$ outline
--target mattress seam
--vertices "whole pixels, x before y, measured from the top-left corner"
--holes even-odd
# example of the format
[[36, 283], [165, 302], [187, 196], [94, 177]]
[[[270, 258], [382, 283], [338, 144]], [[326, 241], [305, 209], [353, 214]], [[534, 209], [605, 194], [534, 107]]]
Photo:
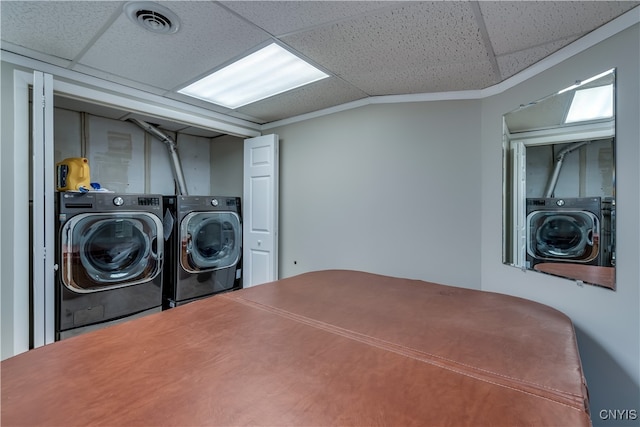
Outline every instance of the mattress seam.
[[[583, 396], [559, 390], [536, 383], [524, 381], [508, 376], [429, 353], [400, 345], [324, 322], [268, 305], [229, 294], [218, 295], [221, 297], [263, 310], [332, 333], [369, 345], [398, 354], [485, 382], [544, 399], [582, 412], [584, 408]], [[537, 391], [551, 393], [555, 398], [531, 391], [517, 388], [507, 382], [516, 383]], [[492, 380], [491, 377], [502, 379], [505, 383]], [[467, 369], [461, 369], [446, 364], [451, 364]], [[486, 374], [485, 376], [477, 375], [478, 372]]]

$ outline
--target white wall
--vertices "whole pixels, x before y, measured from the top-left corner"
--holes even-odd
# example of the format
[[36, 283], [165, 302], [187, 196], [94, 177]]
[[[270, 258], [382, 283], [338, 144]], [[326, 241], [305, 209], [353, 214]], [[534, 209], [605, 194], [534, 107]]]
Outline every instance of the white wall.
[[[145, 167], [147, 174], [147, 180], [146, 193], [153, 194], [159, 194], [168, 195], [176, 193], [176, 185], [174, 180], [171, 157], [165, 143], [154, 137], [146, 133], [147, 152], [145, 159], [146, 163]], [[167, 134], [175, 139], [175, 134]], [[180, 148], [178, 148], [179, 155], [181, 153]]]
[[[91, 182], [97, 182], [104, 188], [119, 193], [145, 193], [145, 131], [133, 123], [89, 115], [86, 122], [88, 122], [85, 142], [87, 158], [89, 162]], [[64, 122], [56, 122], [55, 127], [63, 127]], [[59, 141], [55, 140], [55, 147]]]
[[[613, 425], [611, 421], [600, 420], [599, 412], [604, 409], [640, 409], [640, 261], [640, 190], [640, 131], [639, 118], [640, 34], [639, 25], [635, 26], [496, 96], [482, 100], [482, 206], [481, 217], [482, 289], [520, 296], [556, 307], [568, 315], [576, 326], [583, 365], [590, 391], [593, 425]], [[501, 226], [501, 141], [502, 135], [501, 116], [505, 113], [569, 85], [576, 80], [594, 75], [617, 66], [617, 139], [616, 191], [617, 207], [617, 292], [593, 286], [578, 287], [574, 282], [530, 271], [525, 272], [500, 264], [502, 243], [499, 231]], [[638, 419], [628, 425], [639, 425]], [[614, 425], [627, 425], [617, 420]]]
[[480, 288], [480, 172], [479, 101], [449, 101], [442, 102], [388, 105], [372, 105], [271, 130], [280, 135], [280, 276], [285, 277], [311, 270], [334, 268], [356, 269], [391, 275], [422, 279], [472, 288]]
[[[65, 158], [83, 156], [89, 159], [91, 181], [99, 183], [102, 187], [115, 192], [126, 193], [150, 193], [167, 195], [176, 193], [170, 156], [166, 145], [131, 122], [113, 119], [55, 108], [55, 126], [54, 131], [55, 161], [59, 162]], [[171, 132], [165, 132], [177, 141], [177, 148], [183, 168], [189, 194], [198, 195], [210, 195], [212, 163], [210, 153], [211, 138], [207, 138]], [[85, 125], [83, 127], [81, 116], [84, 116]], [[240, 187], [242, 178], [240, 173]]]
[[67, 158], [76, 157], [80, 157], [84, 156], [82, 130], [82, 114], [78, 112], [58, 108], [54, 108], [54, 139], [55, 143], [54, 152], [54, 162], [57, 163]]
[[241, 197], [243, 193], [243, 156], [244, 138], [227, 135], [211, 139], [210, 149], [211, 159], [211, 195], [237, 197]]

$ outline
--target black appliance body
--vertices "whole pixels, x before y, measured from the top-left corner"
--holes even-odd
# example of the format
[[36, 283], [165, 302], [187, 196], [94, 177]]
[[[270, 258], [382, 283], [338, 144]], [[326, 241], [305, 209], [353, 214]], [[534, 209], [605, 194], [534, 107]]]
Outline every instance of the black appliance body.
[[561, 262], [568, 262], [589, 265], [610, 266], [614, 264], [612, 219], [613, 203], [611, 199], [605, 199], [598, 197], [588, 197], [584, 198], [527, 198], [526, 221], [527, 233], [527, 267], [532, 268], [538, 263]]
[[241, 203], [240, 197], [204, 196], [191, 196], [177, 195], [164, 197], [165, 215], [165, 227], [172, 226], [172, 231], [165, 243], [165, 252], [168, 258], [165, 269], [164, 300], [164, 308], [170, 308], [216, 294], [241, 288], [242, 236]]
[[63, 339], [74, 335], [161, 310], [162, 304], [163, 263], [164, 255], [162, 213], [162, 196], [149, 194], [124, 194], [93, 192], [84, 193], [70, 192], [60, 192], [56, 201], [58, 228], [56, 247], [56, 260], [58, 267], [56, 283], [56, 340]]

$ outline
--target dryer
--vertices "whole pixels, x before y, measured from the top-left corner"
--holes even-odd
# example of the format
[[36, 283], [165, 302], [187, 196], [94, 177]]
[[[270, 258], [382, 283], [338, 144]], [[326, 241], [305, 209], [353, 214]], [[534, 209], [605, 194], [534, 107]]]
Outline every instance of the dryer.
[[143, 195], [90, 192], [86, 193], [70, 192], [60, 192], [56, 201], [58, 224], [56, 261], [58, 265], [56, 285], [56, 340], [62, 339], [111, 324], [162, 310], [162, 278], [164, 255], [162, 213], [162, 195]]
[[603, 204], [600, 197], [588, 197], [584, 198], [528, 198], [526, 215], [527, 239], [527, 262], [529, 269], [537, 264], [545, 262], [568, 262], [581, 264], [610, 266], [610, 229], [602, 226], [603, 218], [603, 205], [607, 206], [610, 213], [610, 203]]
[[241, 288], [242, 223], [241, 218], [241, 197], [206, 196], [192, 196], [179, 195], [164, 197], [165, 213], [165, 226], [170, 227], [172, 231], [165, 242], [165, 251], [168, 257], [165, 273], [164, 296], [164, 308], [170, 308], [222, 292]]

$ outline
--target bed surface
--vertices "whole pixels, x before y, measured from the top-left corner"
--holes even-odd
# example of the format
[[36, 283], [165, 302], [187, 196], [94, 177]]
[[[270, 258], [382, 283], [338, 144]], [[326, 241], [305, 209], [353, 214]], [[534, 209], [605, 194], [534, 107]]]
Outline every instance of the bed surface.
[[545, 305], [509, 296], [346, 270], [330, 270], [303, 274], [264, 285], [223, 294], [53, 344], [2, 361], [2, 425], [288, 425], [293, 426], [350, 425], [354, 426], [465, 425], [590, 426], [587, 393], [572, 323], [565, 315]]

